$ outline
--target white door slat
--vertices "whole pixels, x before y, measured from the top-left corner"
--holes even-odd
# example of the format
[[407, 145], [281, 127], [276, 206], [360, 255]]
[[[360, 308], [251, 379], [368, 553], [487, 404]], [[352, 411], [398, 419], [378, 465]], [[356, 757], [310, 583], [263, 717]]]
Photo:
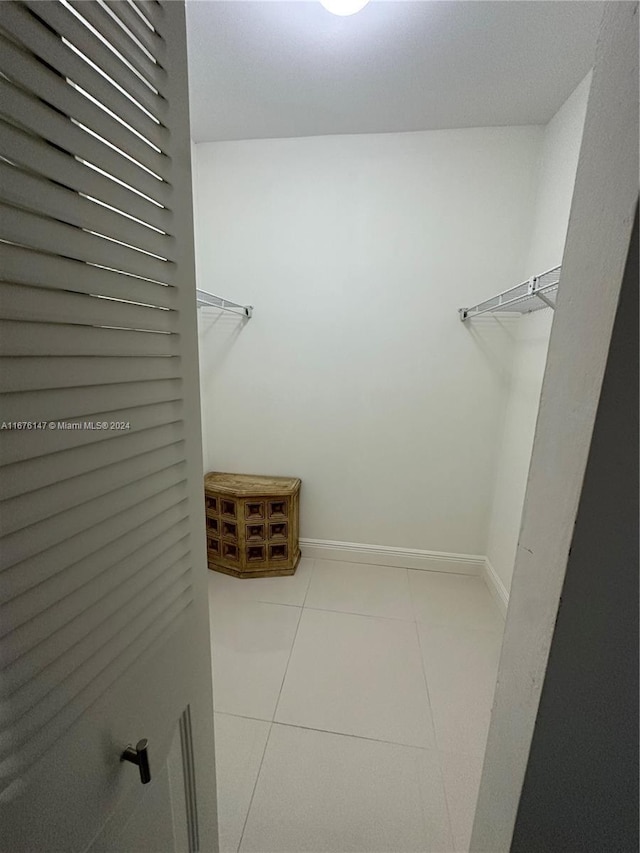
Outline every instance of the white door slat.
[[175, 247], [173, 239], [132, 220], [48, 179], [31, 174], [16, 166], [0, 161], [0, 182], [2, 197], [5, 202], [57, 220], [125, 242], [134, 247], [171, 260], [175, 259]]
[[[0, 573], [0, 589], [2, 600], [8, 603], [32, 591], [37, 596], [47, 595], [47, 600], [54, 602], [83, 583], [92, 576], [92, 565], [96, 564], [96, 572], [111, 565], [113, 561], [122, 558], [188, 516], [185, 485], [181, 483], [101, 521], [93, 527], [17, 563]], [[31, 606], [28, 600], [21, 608]]]
[[[151, 740], [153, 773], [166, 775], [167, 752], [178, 722], [185, 737], [185, 707], [191, 715], [193, 746], [203, 761], [186, 769], [200, 808], [200, 831], [195, 806], [188, 806], [190, 849], [215, 849], [215, 801], [204, 766], [212, 767], [210, 668], [208, 657], [206, 543], [202, 494], [187, 75], [184, 3], [109, 3], [105, 0], [14, 0], [0, 5], [0, 299], [0, 418], [11, 418], [0, 442], [0, 529], [0, 799], [11, 804], [1, 834], [12, 853], [57, 846], [75, 850], [127, 848], [127, 836], [113, 844], [114, 827], [124, 826], [140, 803], [137, 775], [117, 762], [123, 745], [145, 735]], [[162, 788], [159, 803], [142, 802], [144, 817], [175, 804]], [[162, 849], [176, 843], [162, 827]], [[82, 774], [74, 756], [83, 749]], [[167, 672], [172, 673], [172, 690], [165, 690]]]
[[133, 32], [140, 43], [162, 64], [164, 64], [166, 53], [164, 40], [155, 32], [147, 26], [140, 26], [140, 18], [136, 12], [128, 2], [121, 2], [121, 0], [105, 0], [106, 5], [118, 18], [130, 32]]
[[33, 637], [38, 636], [40, 640], [22, 651], [17, 640], [19, 636], [30, 644], [33, 639], [28, 630], [12, 632], [3, 639], [3, 653], [11, 652], [13, 664], [2, 670], [2, 691], [12, 699], [5, 706], [5, 719], [11, 719], [21, 707], [25, 711], [48, 692], [54, 676], [56, 681], [64, 679], [124, 627], [131, 617], [148, 606], [152, 599], [169, 587], [189, 568], [189, 544], [187, 537], [151, 561], [141, 565], [123, 563], [121, 573], [103, 578], [108, 583], [100, 590], [93, 584], [87, 589], [87, 601], [78, 601], [78, 594], [52, 608], [50, 614], [40, 614], [38, 622], [33, 624]]
[[33, 357], [28, 359], [7, 357], [0, 359], [0, 393], [18, 392], [56, 388], [67, 388], [94, 385], [99, 388], [105, 385], [144, 381], [156, 381], [181, 377], [180, 357], [171, 357], [107, 358], [94, 357], [90, 360], [71, 357], [57, 357], [55, 362], [45, 357]]
[[67, 224], [0, 203], [0, 238], [16, 244], [28, 245], [40, 251], [55, 253], [57, 248], [63, 245], [68, 256], [90, 263], [103, 265], [124, 272], [149, 278], [162, 283], [172, 283], [174, 272], [172, 264], [136, 250]]
[[70, 5], [98, 31], [102, 34], [108, 34], [108, 41], [136, 70], [154, 88], [164, 96], [167, 90], [167, 74], [161, 64], [151, 61], [147, 56], [132, 40], [126, 33], [117, 26], [113, 26], [112, 19], [104, 9], [97, 3], [87, 3], [82, 0], [70, 0]]
[[0, 279], [13, 283], [68, 290], [113, 298], [156, 307], [175, 308], [177, 304], [177, 288], [151, 282], [112, 270], [87, 265], [87, 262], [38, 252], [21, 246], [0, 243]]
[[144, 453], [139, 456], [109, 464], [97, 470], [62, 480], [37, 490], [5, 500], [0, 506], [0, 531], [3, 536], [12, 535], [26, 528], [86, 503], [101, 498], [130, 483], [166, 470], [180, 463], [184, 456], [184, 441]]
[[183, 424], [179, 423], [155, 427], [151, 429], [130, 434], [111, 431], [110, 435], [114, 436], [96, 444], [26, 460], [6, 467], [3, 478], [0, 482], [0, 500], [5, 500], [59, 482], [61, 468], [69, 478], [95, 470], [120, 460], [130, 459], [146, 452], [170, 445], [184, 438]]
[[121, 153], [90, 134], [44, 102], [24, 92], [0, 76], [0, 113], [41, 137], [63, 148], [67, 151], [101, 169], [106, 173], [130, 186], [162, 205], [171, 206], [171, 187], [165, 182], [161, 182], [135, 164]]
[[128, 459], [120, 460], [92, 471], [61, 480], [32, 492], [9, 498], [0, 504], [0, 530], [3, 536], [13, 534], [91, 501], [102, 498], [130, 483], [169, 469], [179, 464], [184, 457], [184, 442], [178, 442]]
[[[132, 629], [118, 638], [120, 642], [100, 657], [89, 661], [84, 671], [97, 672], [95, 679], [84, 682], [79, 678], [66, 685], [68, 699], [66, 703], [58, 702], [59, 711], [52, 716], [51, 704], [43, 708], [39, 707], [27, 717], [19, 721], [12, 730], [6, 731], [0, 739], [0, 746], [5, 753], [13, 752], [8, 760], [0, 762], [0, 796], [11, 799], [11, 787], [55, 742], [84, 712], [99, 697], [137, 660], [163, 636], [178, 627], [184, 612], [193, 600], [192, 590], [188, 588], [163, 608], [155, 608], [143, 625], [139, 622], [137, 631]], [[102, 670], [97, 669], [106, 660]]]
[[[80, 428], [66, 429], [58, 427], [54, 430], [37, 430], [30, 432], [28, 443], [20, 431], [12, 429], [3, 431], [3, 440], [0, 444], [0, 464], [4, 465], [53, 453], [100, 442], [110, 437], [104, 431]], [[70, 418], [69, 423], [83, 423], [89, 420], [93, 422], [124, 422], [129, 424], [131, 433], [145, 430], [153, 427], [183, 421], [183, 404], [181, 400], [119, 410], [96, 413], [89, 418]]]
[[[68, 600], [61, 600], [46, 612], [38, 612], [37, 621], [25, 623], [3, 636], [2, 661], [2, 686], [6, 695], [10, 695], [38, 675], [40, 671], [67, 656], [71, 646], [81, 641], [98, 625], [102, 634], [105, 623], [114, 623], [114, 609], [123, 610], [131, 600], [146, 589], [152, 590], [152, 584], [176, 563], [181, 563], [180, 576], [189, 564], [189, 548], [188, 535], [161, 550], [156, 549], [152, 559], [146, 560], [142, 552], [122, 561], [87, 585], [86, 601], [82, 598], [83, 588], [70, 595]], [[96, 648], [104, 643], [104, 635]]]
[[171, 36], [168, 30], [169, 26], [162, 6], [154, 0], [132, 0], [133, 3], [154, 28], [159, 35], [166, 39]]
[[[21, 703], [19, 697], [11, 696], [9, 701], [0, 702], [0, 754], [20, 743], [23, 737], [27, 737], [41, 728], [63, 708], [76, 695], [99, 674], [106, 663], [115, 658], [177, 597], [188, 590], [189, 578], [184, 576], [190, 571], [188, 564], [177, 581], [155, 595], [145, 608], [137, 612], [134, 620], [129, 618], [125, 627], [113, 636], [106, 635], [104, 642], [62, 680], [53, 680], [55, 687], [44, 694], [40, 701], [30, 704], [28, 694], [30, 688], [34, 692], [38, 685], [37, 678], [21, 691], [24, 698]], [[99, 626], [95, 633], [96, 639], [100, 638]], [[12, 744], [7, 737], [9, 733], [14, 737]]]
[[97, 524], [104, 518], [115, 514], [128, 507], [134, 507], [146, 498], [154, 496], [185, 480], [185, 466], [183, 462], [173, 466], [154, 473], [143, 479], [131, 482], [104, 495], [48, 518], [5, 536], [3, 550], [0, 556], [0, 567], [5, 568], [51, 547], [72, 537], [88, 527]]
[[[21, 663], [20, 657], [73, 618], [67, 602], [76, 600], [86, 586], [93, 585], [97, 588], [96, 601], [105, 582], [109, 586], [114, 572], [124, 572], [123, 578], [133, 574], [141, 567], [152, 562], [183, 540], [188, 532], [187, 509], [183, 501], [181, 517], [172, 509], [164, 512], [113, 542], [112, 546], [93, 553], [14, 598], [0, 608], [0, 629], [2, 636], [11, 635], [7, 645], [3, 641], [0, 660], [0, 667], [8, 666], [14, 662]], [[43, 593], [50, 595], [51, 606], [43, 612], [39, 602]], [[29, 634], [29, 626], [40, 620], [46, 627]], [[57, 657], [57, 648], [49, 651], [49, 661]], [[81, 606], [74, 611], [76, 616], [85, 613]]]
[[[134, 133], [95, 104], [62, 77], [50, 70], [39, 60], [0, 34], [0, 72], [20, 86], [30, 90], [43, 100], [70, 118], [76, 120], [132, 157], [136, 162], [137, 169], [144, 175], [143, 165], [157, 175], [165, 175], [168, 170], [167, 155], [158, 152]], [[156, 180], [156, 201], [162, 201], [160, 187], [162, 182]], [[0, 6], [0, 25], [2, 20], [3, 2]]]
[[168, 233], [172, 232], [172, 213], [166, 208], [159, 207], [141, 196], [90, 168], [86, 164], [54, 147], [45, 141], [3, 121], [0, 126], [0, 155], [12, 162], [29, 169], [72, 189], [87, 195], [141, 220], [146, 223]]
[[5, 3], [0, 16], [2, 27], [28, 50], [86, 91], [137, 131], [147, 140], [162, 151], [167, 146], [169, 138], [168, 130], [153, 120], [90, 65], [63, 42], [61, 38], [43, 26], [41, 22], [24, 6], [12, 3]]
[[[4, 396], [0, 401], [3, 421], [15, 422], [20, 421], [68, 421], [82, 417], [92, 422], [96, 409], [102, 406], [109, 410], [116, 411], [133, 407], [180, 400], [182, 393], [182, 382], [178, 379], [116, 384], [105, 386], [44, 390], [35, 393], [28, 391], [15, 393]], [[115, 427], [104, 437], [107, 439], [119, 435]]]
[[71, 12], [61, 4], [52, 2], [44, 3], [40, 0], [27, 0], [26, 6], [52, 29], [70, 42], [93, 62], [111, 79], [161, 122], [167, 111], [167, 101], [151, 90], [129, 67], [116, 57], [112, 51]]
[[0, 757], [30, 739], [51, 722], [62, 711], [96, 679], [100, 678], [103, 670], [110, 662], [118, 659], [136, 640], [176, 599], [185, 594], [190, 595], [188, 574], [182, 581], [160, 594], [134, 622], [129, 621], [125, 629], [112, 638], [64, 680], [60, 682], [34, 706], [27, 709], [25, 713], [18, 712], [13, 719], [6, 720], [0, 731]]
[[0, 354], [15, 356], [43, 355], [56, 356], [80, 355], [84, 356], [123, 355], [174, 355], [178, 353], [177, 335], [140, 331], [52, 324], [0, 321]]
[[136, 305], [86, 294], [79, 294], [68, 291], [53, 290], [45, 287], [36, 287], [5, 283], [0, 290], [0, 318], [8, 320], [23, 320], [33, 322], [43, 322], [93, 326], [104, 325], [122, 328], [168, 332], [177, 332], [177, 317], [174, 311]]

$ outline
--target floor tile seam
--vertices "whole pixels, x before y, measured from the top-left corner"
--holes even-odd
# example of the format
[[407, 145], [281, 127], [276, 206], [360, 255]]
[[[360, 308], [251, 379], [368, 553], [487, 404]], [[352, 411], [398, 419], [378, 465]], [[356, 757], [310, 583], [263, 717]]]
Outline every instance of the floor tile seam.
[[241, 714], [226, 711], [214, 710], [214, 714], [221, 716], [232, 717], [240, 719], [255, 721], [265, 723], [269, 725], [273, 724], [273, 720], [269, 719]]
[[432, 726], [434, 734], [434, 741], [435, 745], [433, 749], [439, 753], [443, 752], [447, 752], [449, 750], [444, 749], [441, 743], [441, 739], [437, 730], [434, 717], [432, 715]]
[[[433, 575], [431, 574], [450, 576], [474, 578], [482, 580], [481, 570], [480, 568], [476, 571], [467, 571], [447, 569], [420, 568], [413, 566], [406, 566], [407, 571], [414, 572], [420, 574]], [[450, 562], [459, 562], [454, 559]], [[480, 562], [480, 560], [475, 560], [472, 562]]]
[[271, 736], [273, 730], [274, 720], [277, 709], [289, 666], [303, 611], [307, 593], [311, 582], [311, 578], [315, 564], [315, 561], [311, 568], [311, 574], [303, 602], [303, 606], [299, 607], [299, 614], [284, 673], [282, 678], [278, 695], [274, 708], [272, 719], [269, 723], [269, 728], [262, 757], [253, 788], [242, 831], [238, 845], [237, 853], [240, 853], [245, 832], [263, 765]]
[[446, 783], [443, 762], [443, 755], [454, 755], [461, 757], [476, 759], [482, 754], [465, 751], [455, 751], [414, 745], [379, 739], [296, 724], [274, 721], [268, 721], [257, 718], [223, 712], [214, 712], [217, 714], [267, 723], [269, 729], [262, 753], [259, 767], [257, 772], [236, 853], [239, 853], [241, 846], [258, 782], [273, 729], [277, 725], [287, 728], [297, 728], [307, 731], [314, 731], [346, 738], [403, 747], [432, 754], [437, 753], [436, 758], [442, 784], [445, 805], [451, 838], [455, 845], [455, 837], [450, 809], [449, 789]]
[[431, 695], [429, 688], [429, 681], [427, 675], [426, 663], [417, 623], [415, 623], [415, 632], [418, 648], [421, 666], [427, 699], [427, 703], [435, 747], [439, 750], [438, 737], [436, 729], [434, 710]]
[[302, 608], [302, 604], [297, 604], [286, 602], [279, 602], [271, 601], [264, 599], [252, 599], [255, 603], [275, 605], [276, 606], [289, 607]]
[[236, 853], [240, 853], [241, 848], [247, 824], [261, 772], [271, 735], [273, 724], [273, 722], [269, 722], [269, 729], [263, 750], [260, 762], [253, 786], [242, 829], [236, 850]]
[[444, 765], [442, 756], [443, 754], [441, 749], [437, 747], [437, 762], [440, 773], [440, 777], [444, 798], [451, 841], [454, 849], [455, 849], [455, 843], [454, 826], [449, 798], [449, 790], [445, 778]]
[[347, 738], [351, 738], [368, 742], [385, 744], [419, 750], [430, 753], [434, 753], [439, 749], [435, 746], [423, 746], [405, 743], [397, 741], [371, 737], [345, 732], [336, 731], [331, 729], [323, 729], [316, 726], [312, 726], [299, 723], [290, 723], [274, 719], [272, 724], [289, 728], [295, 728]]
[[[474, 753], [467, 750], [456, 751], [438, 748], [438, 757], [445, 794], [445, 800], [450, 826], [452, 842], [454, 846], [454, 851], [456, 848], [456, 833], [454, 833], [454, 823], [451, 810], [450, 796], [449, 792], [450, 788], [446, 781], [444, 769], [444, 759], [446, 755], [474, 759], [482, 758], [482, 764], [484, 761], [485, 749]], [[476, 807], [477, 805], [477, 794], [476, 796]]]
[[407, 568], [405, 570], [407, 574], [407, 582], [409, 590], [409, 596], [411, 607], [414, 619], [414, 623], [418, 621], [418, 608], [416, 598], [411, 581], [411, 574], [410, 576], [411, 569]]
[[[446, 821], [449, 832], [449, 839], [451, 846], [452, 853], [455, 849], [455, 843], [453, 829], [453, 823], [451, 817], [442, 763], [439, 750], [436, 749], [435, 761], [440, 775], [440, 793], [443, 799], [446, 817]], [[429, 839], [429, 824], [427, 818], [427, 811], [426, 806], [427, 800], [426, 791], [424, 785], [424, 777], [422, 773], [418, 773], [418, 783], [420, 791], [421, 807], [421, 815], [423, 823], [425, 838]]]
[[384, 568], [402, 571], [412, 572], [418, 575], [431, 575], [461, 577], [472, 578], [483, 580], [480, 569], [477, 571], [467, 571], [447, 569], [419, 568], [413, 566], [401, 565], [386, 563], [369, 563], [353, 560], [335, 559], [331, 559], [324, 557], [308, 558], [313, 559], [317, 562], [326, 563], [332, 565], [338, 563], [348, 567], [352, 566], [356, 566], [368, 569], [371, 568]]
[[362, 616], [360, 617], [375, 619], [381, 619], [387, 621], [397, 622], [411, 624], [415, 623], [415, 617], [407, 618], [384, 616], [378, 614], [364, 613], [334, 609], [325, 607], [323, 608], [304, 604], [303, 609], [310, 611], [334, 613], [345, 615]]
[[302, 616], [304, 609], [304, 603], [300, 610], [288, 656], [275, 705], [273, 711], [272, 722], [275, 721], [275, 718], [286, 679], [299, 629]]
[[306, 606], [306, 602], [312, 582], [315, 571], [317, 560], [314, 558], [312, 562], [307, 585], [301, 607], [303, 608]]
[[310, 583], [308, 584], [303, 603], [299, 604], [280, 602], [257, 598], [239, 600], [237, 603], [244, 604], [267, 604], [275, 606], [312, 610], [322, 612], [340, 613], [346, 615], [352, 615], [398, 622], [415, 623], [426, 628], [453, 628], [468, 631], [480, 632], [499, 636], [503, 636], [504, 631], [500, 629], [488, 628], [482, 626], [462, 625], [449, 622], [420, 619], [415, 613], [410, 618], [406, 618], [342, 610], [325, 607], [318, 607], [306, 604]]
[[408, 747], [433, 752], [437, 751], [442, 754], [463, 757], [477, 758], [479, 755], [483, 755], [483, 751], [457, 750], [448, 749], [438, 745], [437, 735], [434, 731], [434, 746], [421, 746], [380, 738], [376, 738], [328, 729], [324, 729], [299, 723], [290, 723], [275, 719], [270, 719], [225, 711], [214, 710], [214, 715], [264, 723], [270, 726], [277, 725], [336, 735], [346, 737], [353, 737], [357, 739]]

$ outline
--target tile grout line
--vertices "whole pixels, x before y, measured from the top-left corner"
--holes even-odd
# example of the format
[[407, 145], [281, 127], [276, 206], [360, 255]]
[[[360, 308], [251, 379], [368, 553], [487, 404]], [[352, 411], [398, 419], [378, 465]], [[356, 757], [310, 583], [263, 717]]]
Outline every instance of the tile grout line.
[[305, 607], [305, 604], [310, 586], [312, 581], [315, 564], [315, 559], [311, 568], [309, 580], [302, 604], [299, 608], [299, 616], [290, 649], [280, 687], [274, 709], [272, 720], [271, 722], [274, 723], [279, 703], [293, 652], [300, 624]]
[[425, 660], [418, 625], [417, 616], [414, 625], [420, 654], [421, 664], [427, 697], [428, 706], [431, 719], [431, 726], [434, 738], [435, 750], [440, 777], [441, 787], [444, 799], [450, 836], [453, 845], [455, 846], [453, 827], [449, 798], [445, 781], [442, 757], [442, 751], [439, 744], [439, 739], [436, 730], [435, 722], [429, 689]]
[[[447, 753], [475, 755], [476, 752], [465, 750], [461, 753], [454, 749], [445, 749], [440, 747], [435, 724], [427, 674], [427, 664], [420, 636], [420, 625], [426, 628], [441, 627], [468, 630], [472, 626], [452, 624], [449, 620], [432, 622], [433, 615], [425, 619], [420, 617], [411, 582], [412, 576], [419, 572], [403, 567], [407, 586], [412, 616], [409, 620], [398, 617], [323, 608], [307, 605], [313, 579], [319, 560], [312, 559], [307, 583], [301, 604], [294, 604], [253, 599], [257, 603], [264, 603], [279, 606], [298, 607], [299, 614], [272, 716], [269, 720], [221, 711], [216, 712], [228, 716], [268, 723], [268, 731], [237, 847], [236, 853], [241, 849], [248, 822], [273, 730], [274, 725], [344, 737], [411, 749], [418, 749], [422, 752], [438, 752], [434, 766], [440, 773], [440, 786], [443, 790], [450, 835], [453, 840], [453, 824], [450, 804], [444, 772], [444, 755]], [[411, 744], [309, 726], [288, 722], [280, 722], [275, 719], [292, 657], [304, 610], [359, 616], [365, 618], [404, 623], [413, 622], [419, 651], [423, 676], [427, 697], [427, 706], [431, 716], [431, 725], [433, 736], [433, 746], [418, 746]], [[476, 626], [471, 630], [492, 634], [496, 633], [503, 634], [503, 630], [497, 630], [492, 627]]]
[[353, 738], [353, 739], [362, 740], [372, 743], [378, 743], [401, 747], [409, 749], [417, 749], [433, 753], [439, 750], [431, 747], [385, 740], [351, 733], [318, 728], [296, 723], [290, 723], [275, 721], [272, 724], [292, 728], [296, 728], [308, 731], [313, 731], [338, 737]]
[[270, 740], [273, 722], [269, 722], [269, 729], [258, 769], [246, 813], [236, 851], [236, 853], [240, 853], [240, 849], [242, 845], [248, 819], [255, 795], [256, 789], [266, 754], [269, 741]]
[[[380, 614], [366, 613], [352, 611], [340, 610], [324, 607], [323, 608], [304, 604], [296, 604], [272, 601], [256, 598], [258, 599], [247, 599], [240, 603], [251, 603], [266, 604], [283, 607], [300, 608], [321, 612], [339, 613], [347, 615], [353, 615], [386, 620], [390, 621], [410, 623], [416, 621], [416, 617], [413, 615], [409, 618], [390, 616], [385, 616]], [[304, 601], [306, 601], [306, 592]]]
[[435, 747], [437, 751], [440, 751], [440, 747], [436, 730], [432, 703], [430, 694], [423, 648], [420, 639], [420, 633], [418, 629], [418, 624], [417, 620], [414, 624], [414, 626], [420, 654], [421, 665], [427, 698], [428, 707], [431, 719], [431, 725], [434, 738]]
[[[228, 713], [229, 712], [216, 711], [215, 713], [222, 716], [228, 716], [248, 720], [286, 727], [318, 732], [340, 737], [352, 738], [369, 742], [402, 747], [409, 749], [416, 749], [426, 751], [431, 753], [443, 751], [437, 747], [424, 746], [370, 737], [347, 732], [341, 732], [329, 729], [323, 729], [298, 723], [265, 720], [260, 718]], [[466, 754], [473, 755], [473, 753], [455, 752], [453, 754], [465, 755]]]
[[[412, 613], [411, 617], [407, 618], [370, 613], [333, 609], [329, 607], [318, 607], [305, 604], [306, 603], [316, 562], [332, 562], [319, 559], [307, 558], [313, 563], [309, 580], [302, 603], [293, 603], [269, 600], [268, 598], [254, 598], [240, 599], [241, 603], [263, 603], [278, 606], [304, 608], [321, 612], [342, 613], [348, 615], [352, 615], [403, 622], [415, 622], [427, 625], [459, 627], [492, 632], [504, 632], [504, 626], [497, 628], [483, 626], [457, 625], [449, 621], [433, 622], [432, 618], [423, 619], [418, 616], [414, 604], [411, 588], [410, 573], [421, 575], [425, 571], [401, 567], [389, 567], [385, 566], [381, 568], [393, 568], [404, 572], [408, 581], [408, 590]], [[428, 570], [432, 574], [452, 575], [450, 572], [435, 572]], [[459, 575], [462, 577], [477, 578], [478, 576], [464, 574]], [[378, 568], [377, 564], [371, 567]]]
[[439, 750], [437, 758], [440, 771], [442, 787], [444, 796], [444, 801], [448, 820], [449, 828], [452, 844], [455, 850], [454, 824], [452, 816], [449, 793], [445, 779], [442, 758], [440, 751]]
[[315, 567], [315, 561], [314, 559], [311, 568], [309, 580], [302, 604], [299, 608], [300, 612], [286, 665], [275, 706], [272, 719], [269, 723], [269, 730], [265, 744], [264, 750], [253, 788], [242, 831], [238, 845], [237, 853], [240, 853], [241, 848], [248, 820], [267, 750], [275, 720], [275, 716], [285, 680], [298, 631], [306, 599]]
[[414, 617], [408, 618], [385, 616], [378, 614], [349, 611], [332, 609], [327, 607], [323, 608], [306, 605], [303, 607], [308, 610], [312, 610], [318, 612], [338, 613], [339, 614], [360, 616], [366, 618], [382, 619], [387, 621], [409, 623], [416, 621]]
[[311, 567], [309, 580], [302, 604], [299, 608], [300, 612], [286, 665], [275, 706], [272, 719], [269, 723], [269, 729], [262, 757], [253, 788], [241, 834], [236, 853], [240, 853], [240, 849], [242, 845], [247, 824], [261, 772], [274, 724], [274, 720], [290, 661], [304, 607], [304, 603], [306, 599], [311, 582], [315, 565], [315, 559]]
[[409, 588], [409, 594], [414, 617], [413, 623], [420, 656], [421, 667], [427, 698], [427, 702], [429, 713], [431, 720], [431, 725], [436, 751], [439, 751], [438, 739], [436, 731], [435, 722], [426, 669], [425, 657], [420, 637], [419, 625], [420, 621], [414, 606], [414, 598], [411, 589], [410, 579], [407, 571], [407, 580]]
[[[433, 621], [433, 618], [421, 618], [414, 614], [410, 618], [406, 618], [376, 614], [317, 607], [304, 604], [298, 604], [270, 601], [263, 599], [251, 599], [241, 600], [240, 603], [267, 604], [272, 606], [311, 610], [317, 612], [335, 613], [345, 615], [353, 615], [365, 618], [378, 619], [395, 622], [420, 624], [428, 628], [453, 628], [463, 630], [474, 631], [504, 635], [504, 628], [498, 628], [460, 624], [449, 621]], [[305, 602], [308, 593], [305, 593]]]

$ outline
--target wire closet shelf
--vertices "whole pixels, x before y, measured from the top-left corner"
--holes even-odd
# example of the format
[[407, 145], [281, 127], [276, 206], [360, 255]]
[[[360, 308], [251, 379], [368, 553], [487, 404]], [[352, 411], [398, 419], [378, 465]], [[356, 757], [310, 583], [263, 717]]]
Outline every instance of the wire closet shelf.
[[463, 322], [486, 313], [493, 313], [508, 312], [522, 314], [530, 313], [548, 307], [555, 309], [561, 271], [561, 266], [557, 266], [472, 307], [459, 309], [460, 318]]
[[200, 289], [196, 289], [197, 305], [198, 308], [205, 307], [212, 307], [247, 318], [251, 318], [253, 309], [252, 305], [242, 305]]

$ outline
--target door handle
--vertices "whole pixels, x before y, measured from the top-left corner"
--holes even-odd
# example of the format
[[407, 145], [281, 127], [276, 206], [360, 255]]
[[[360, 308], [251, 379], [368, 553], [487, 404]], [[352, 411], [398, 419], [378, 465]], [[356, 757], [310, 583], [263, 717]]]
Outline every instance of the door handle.
[[129, 744], [122, 753], [120, 759], [122, 761], [128, 761], [138, 766], [140, 775], [140, 780], [142, 784], [146, 784], [150, 782], [151, 778], [148, 754], [148, 740], [145, 737], [136, 744], [135, 748]]

